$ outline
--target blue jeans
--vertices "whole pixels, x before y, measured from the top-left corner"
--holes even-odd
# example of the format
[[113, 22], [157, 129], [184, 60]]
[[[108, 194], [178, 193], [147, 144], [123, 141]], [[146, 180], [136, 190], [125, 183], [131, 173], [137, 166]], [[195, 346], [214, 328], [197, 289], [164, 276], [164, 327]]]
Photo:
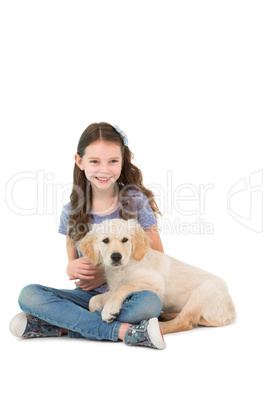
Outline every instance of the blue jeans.
[[136, 324], [143, 320], [159, 316], [162, 308], [162, 302], [155, 293], [146, 290], [129, 294], [123, 305], [121, 310], [115, 321], [111, 323], [107, 323], [102, 320], [100, 312], [91, 313], [88, 309], [89, 300], [95, 295], [100, 294], [94, 291], [84, 291], [78, 287], [73, 290], [62, 290], [46, 287], [41, 285], [31, 284], [22, 289], [19, 298], [19, 304], [22, 310], [29, 314], [39, 318], [58, 327], [68, 329], [68, 335], [72, 338], [86, 338], [94, 340], [106, 340], [117, 341], [119, 330], [121, 323], [129, 323]]

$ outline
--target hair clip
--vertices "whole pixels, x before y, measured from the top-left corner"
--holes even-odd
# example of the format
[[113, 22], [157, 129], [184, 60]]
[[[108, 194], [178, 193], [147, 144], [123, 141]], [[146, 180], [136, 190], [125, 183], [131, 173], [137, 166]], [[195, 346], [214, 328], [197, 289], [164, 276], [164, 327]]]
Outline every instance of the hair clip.
[[128, 146], [128, 139], [126, 133], [121, 130], [117, 125], [114, 125], [114, 128], [117, 132], [118, 133], [123, 137], [123, 141], [125, 146]]

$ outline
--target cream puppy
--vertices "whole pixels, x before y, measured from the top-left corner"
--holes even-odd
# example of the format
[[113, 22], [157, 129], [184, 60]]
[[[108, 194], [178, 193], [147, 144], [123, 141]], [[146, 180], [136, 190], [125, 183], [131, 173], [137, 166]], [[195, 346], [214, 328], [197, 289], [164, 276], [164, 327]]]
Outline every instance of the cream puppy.
[[102, 319], [107, 322], [112, 322], [119, 313], [125, 299], [132, 292], [146, 290], [151, 290], [159, 296], [163, 304], [163, 313], [160, 318], [165, 322], [159, 322], [163, 334], [188, 330], [198, 325], [207, 326], [223, 326], [233, 322], [236, 315], [234, 305], [224, 281], [220, 278], [208, 272], [184, 263], [172, 257], [150, 248], [150, 239], [136, 220], [111, 219], [92, 226], [91, 231], [79, 242], [79, 247], [83, 254], [89, 258], [94, 265], [101, 264], [104, 268], [109, 290], [108, 292], [93, 297], [90, 301], [89, 307], [90, 311], [102, 310]]

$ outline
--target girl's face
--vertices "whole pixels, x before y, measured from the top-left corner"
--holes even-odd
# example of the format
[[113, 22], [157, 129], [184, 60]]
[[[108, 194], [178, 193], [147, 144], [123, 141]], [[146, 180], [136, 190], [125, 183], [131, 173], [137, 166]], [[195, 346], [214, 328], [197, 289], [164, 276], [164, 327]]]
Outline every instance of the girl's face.
[[113, 185], [120, 176], [123, 164], [123, 160], [120, 146], [112, 142], [106, 142], [102, 140], [98, 140], [86, 147], [84, 155], [81, 159], [77, 153], [75, 156], [75, 161], [79, 168], [85, 171], [86, 178], [90, 181], [91, 185], [95, 186], [99, 189], [107, 190], [112, 185]]

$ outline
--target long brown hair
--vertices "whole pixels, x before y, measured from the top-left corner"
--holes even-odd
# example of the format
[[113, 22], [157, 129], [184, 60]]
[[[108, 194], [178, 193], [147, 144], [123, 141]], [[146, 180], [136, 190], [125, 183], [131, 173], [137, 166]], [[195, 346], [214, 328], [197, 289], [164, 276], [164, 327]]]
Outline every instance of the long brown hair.
[[[131, 218], [135, 217], [131, 211], [131, 198], [128, 191], [132, 189], [141, 191], [147, 198], [155, 216], [156, 217], [161, 214], [155, 201], [153, 192], [145, 188], [143, 184], [143, 178], [141, 170], [131, 162], [134, 156], [128, 146], [124, 145], [123, 136], [118, 133], [113, 126], [104, 122], [99, 123], [93, 123], [86, 128], [80, 137], [77, 148], [77, 154], [82, 158], [85, 152], [86, 147], [98, 140], [112, 142], [120, 146], [123, 160], [123, 165], [119, 179], [117, 181], [116, 189], [121, 206], [119, 212], [120, 219], [129, 219], [131, 213]], [[93, 217], [91, 210], [92, 193], [90, 188], [90, 184], [86, 177], [84, 172], [75, 163], [73, 174], [73, 186], [70, 198], [70, 212], [68, 224], [69, 229], [68, 234], [75, 241], [81, 240], [89, 230], [89, 224]], [[128, 214], [125, 208], [128, 205], [130, 209]]]

